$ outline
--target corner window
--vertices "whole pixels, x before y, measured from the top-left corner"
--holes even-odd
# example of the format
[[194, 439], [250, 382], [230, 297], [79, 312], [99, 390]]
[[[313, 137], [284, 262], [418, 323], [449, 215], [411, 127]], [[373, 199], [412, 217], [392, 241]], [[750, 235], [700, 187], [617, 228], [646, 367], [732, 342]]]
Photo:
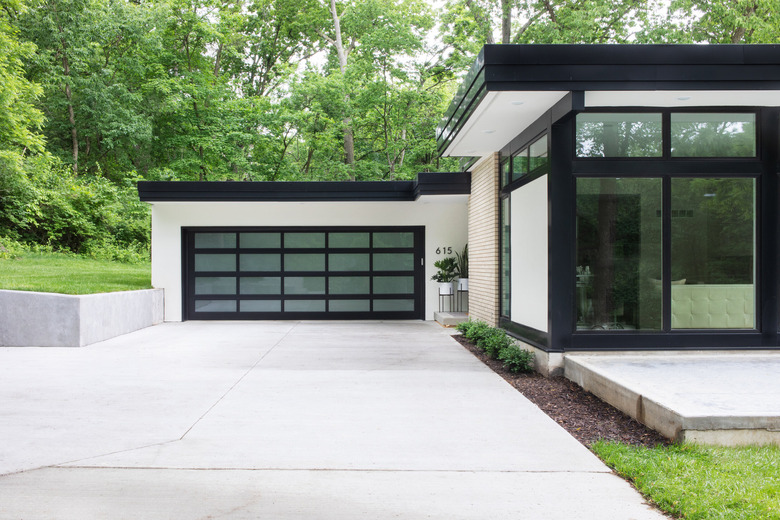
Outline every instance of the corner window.
[[671, 157], [756, 157], [756, 115], [749, 113], [671, 113]]
[[662, 114], [658, 113], [579, 113], [576, 120], [576, 156], [581, 157], [661, 157], [663, 153], [662, 122]]

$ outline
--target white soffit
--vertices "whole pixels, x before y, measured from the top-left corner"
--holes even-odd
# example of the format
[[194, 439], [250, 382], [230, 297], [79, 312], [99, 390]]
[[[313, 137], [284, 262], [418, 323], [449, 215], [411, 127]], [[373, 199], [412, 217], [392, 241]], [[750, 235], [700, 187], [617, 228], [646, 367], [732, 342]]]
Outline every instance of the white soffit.
[[459, 157], [482, 157], [498, 151], [551, 108], [566, 95], [568, 91], [513, 91], [509, 92], [488, 92], [449, 146], [443, 155]]
[[717, 91], [683, 90], [675, 91], [585, 91], [585, 107], [592, 107], [701, 107], [756, 106], [766, 106], [773, 107], [780, 106], [780, 90], [750, 90], [746, 91], [726, 90]]

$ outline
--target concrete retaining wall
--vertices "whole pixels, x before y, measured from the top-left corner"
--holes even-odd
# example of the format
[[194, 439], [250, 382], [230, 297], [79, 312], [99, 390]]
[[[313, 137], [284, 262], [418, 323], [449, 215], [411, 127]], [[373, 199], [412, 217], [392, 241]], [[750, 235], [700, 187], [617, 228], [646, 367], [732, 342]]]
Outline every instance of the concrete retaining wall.
[[145, 290], [83, 295], [68, 295], [19, 291], [0, 290], [0, 346], [72, 347], [84, 346], [153, 325], [163, 321], [164, 293], [162, 289]]

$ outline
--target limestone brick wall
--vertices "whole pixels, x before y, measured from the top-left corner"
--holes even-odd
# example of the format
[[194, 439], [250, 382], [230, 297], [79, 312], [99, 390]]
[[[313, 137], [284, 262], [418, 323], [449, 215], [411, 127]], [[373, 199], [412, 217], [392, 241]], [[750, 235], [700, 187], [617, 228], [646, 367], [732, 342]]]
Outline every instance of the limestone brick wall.
[[496, 153], [477, 163], [472, 169], [471, 192], [468, 208], [469, 285], [469, 312], [471, 319], [484, 321], [493, 326], [497, 326], [499, 311], [499, 175], [499, 154]]

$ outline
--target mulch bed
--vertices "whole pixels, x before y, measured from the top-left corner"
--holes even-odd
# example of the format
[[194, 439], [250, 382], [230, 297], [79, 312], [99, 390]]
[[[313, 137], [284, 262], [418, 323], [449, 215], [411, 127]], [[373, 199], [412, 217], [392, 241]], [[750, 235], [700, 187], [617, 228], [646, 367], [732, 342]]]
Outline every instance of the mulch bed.
[[505, 369], [500, 361], [492, 358], [461, 335], [454, 335], [453, 338], [514, 387], [583, 444], [588, 447], [597, 440], [616, 441], [633, 445], [651, 447], [670, 444], [669, 440], [613, 407], [569, 380], [562, 377], [545, 377], [538, 373], [522, 374], [514, 374]]

